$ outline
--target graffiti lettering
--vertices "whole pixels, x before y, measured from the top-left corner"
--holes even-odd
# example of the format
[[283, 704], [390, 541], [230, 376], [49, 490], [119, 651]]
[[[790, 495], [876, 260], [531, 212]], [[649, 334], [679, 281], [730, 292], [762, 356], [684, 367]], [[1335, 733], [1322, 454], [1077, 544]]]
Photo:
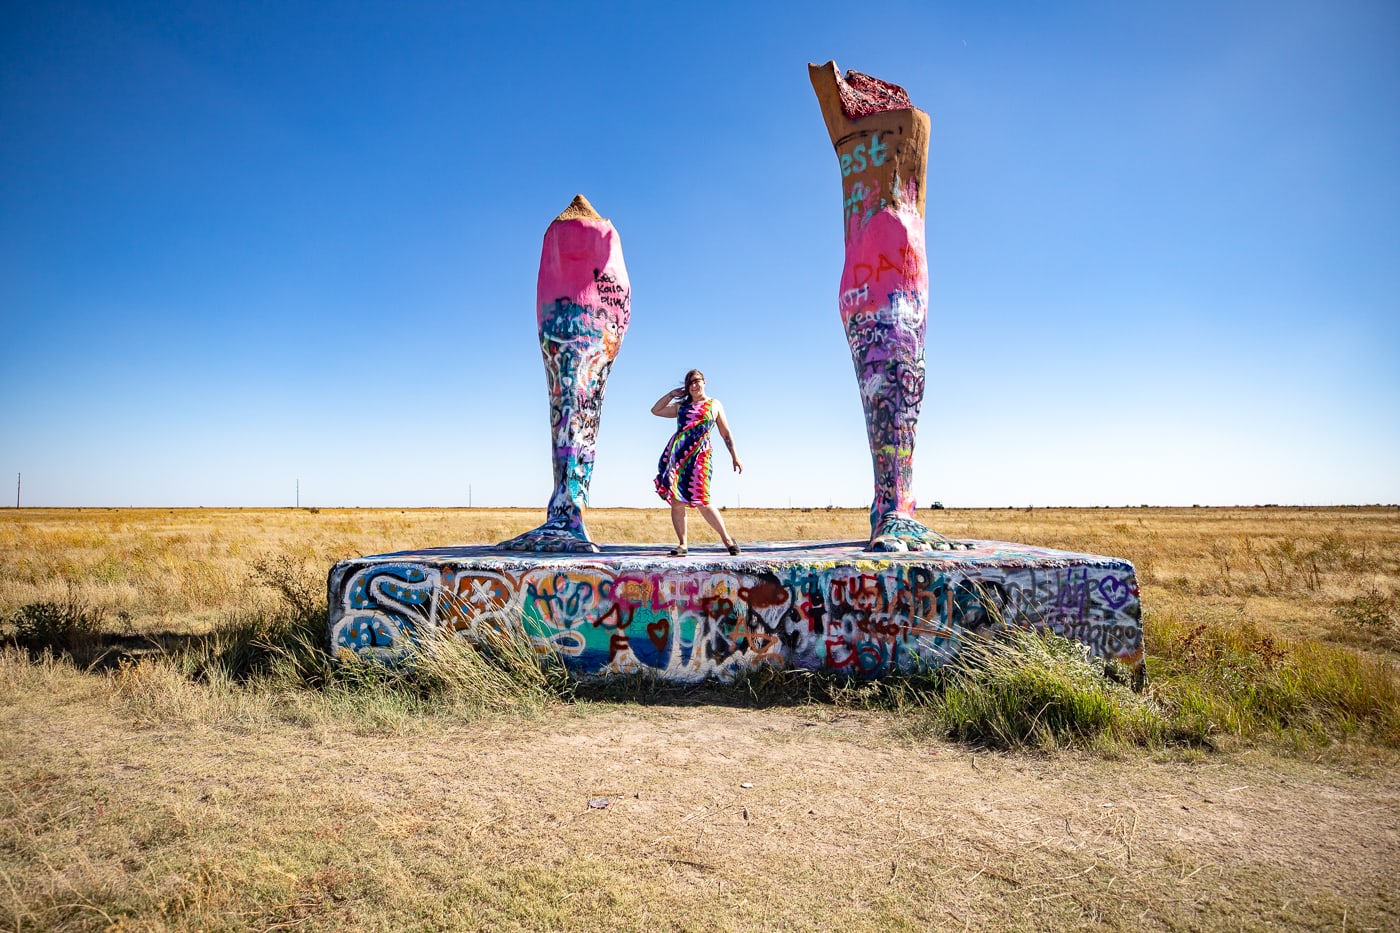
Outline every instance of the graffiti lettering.
[[617, 276], [594, 268], [593, 275], [596, 289], [600, 300], [605, 306], [616, 309], [625, 314], [630, 311], [629, 290], [627, 286], [618, 282]]
[[880, 142], [878, 133], [873, 135], [868, 147], [864, 144], [857, 145], [850, 153], [840, 154], [841, 176], [845, 177], [865, 171], [869, 165], [877, 167], [883, 165], [886, 160], [888, 147]]
[[492, 629], [520, 626], [540, 652], [553, 652], [577, 675], [648, 669], [665, 678], [689, 682], [711, 677], [728, 678], [763, 664], [871, 676], [936, 667], [956, 655], [964, 638], [1000, 624], [1045, 626], [1083, 643], [1099, 655], [1138, 664], [1142, 651], [1139, 597], [1132, 567], [1124, 562], [1072, 563], [1073, 555], [1022, 546], [979, 544], [970, 554], [977, 565], [887, 561], [857, 568], [820, 550], [758, 570], [681, 570], [635, 562], [626, 567], [596, 558], [575, 565], [537, 561], [502, 568], [495, 559], [365, 559], [340, 565], [332, 576], [332, 649], [392, 661], [426, 628], [447, 627], [472, 640]]
[[853, 308], [869, 300], [870, 293], [868, 284], [855, 288], [849, 289], [843, 292], [841, 296], [841, 305], [843, 309]]

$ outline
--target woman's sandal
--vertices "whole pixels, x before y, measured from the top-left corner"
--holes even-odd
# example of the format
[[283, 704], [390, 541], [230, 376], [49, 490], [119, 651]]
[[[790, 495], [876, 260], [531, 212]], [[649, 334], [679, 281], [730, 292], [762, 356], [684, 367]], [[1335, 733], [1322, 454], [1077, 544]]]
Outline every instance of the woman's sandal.
[[685, 557], [688, 553], [688, 548], [684, 545], [678, 545], [669, 552], [670, 556], [677, 557]]
[[737, 542], [727, 544], [727, 550], [730, 555], [738, 555], [742, 552]]

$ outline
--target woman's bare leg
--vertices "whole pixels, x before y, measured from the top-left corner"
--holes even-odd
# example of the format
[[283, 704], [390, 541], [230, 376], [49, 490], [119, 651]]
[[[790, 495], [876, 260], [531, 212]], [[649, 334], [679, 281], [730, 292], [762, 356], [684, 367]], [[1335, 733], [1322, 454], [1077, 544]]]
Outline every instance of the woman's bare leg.
[[511, 550], [596, 552], [600, 549], [590, 541], [583, 521], [594, 460], [596, 438], [606, 381], [630, 320], [630, 287], [617, 232], [609, 221], [599, 216], [581, 194], [546, 230], [537, 287], [537, 320], [550, 397], [554, 487], [544, 524], [497, 546]]
[[696, 507], [700, 514], [706, 521], [719, 535], [726, 546], [734, 543], [728, 533], [721, 513], [712, 505], [705, 505]]
[[955, 543], [913, 519], [912, 462], [916, 430], [924, 389], [924, 347], [928, 286], [924, 240], [924, 213], [929, 117], [911, 104], [904, 89], [851, 70], [843, 79], [834, 62], [808, 68], [842, 172], [846, 256], [840, 290], [840, 309], [858, 379], [874, 471], [870, 550], [895, 551], [958, 547]]
[[670, 506], [672, 523], [680, 546], [686, 548], [688, 536], [686, 507], [683, 503], [673, 501]]

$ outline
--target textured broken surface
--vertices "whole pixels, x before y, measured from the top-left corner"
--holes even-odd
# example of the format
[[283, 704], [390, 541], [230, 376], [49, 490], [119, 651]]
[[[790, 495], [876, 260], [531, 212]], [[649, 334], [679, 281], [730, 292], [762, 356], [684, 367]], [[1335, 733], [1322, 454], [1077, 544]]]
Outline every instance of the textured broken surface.
[[584, 195], [580, 193], [576, 195], [567, 208], [556, 217], [555, 221], [580, 220], [605, 220], [596, 211]]
[[930, 126], [929, 115], [912, 104], [904, 88], [853, 70], [843, 77], [834, 60], [822, 65], [809, 65], [809, 75], [828, 133], [842, 167], [843, 202], [848, 220], [853, 212], [865, 219], [886, 205], [912, 204], [922, 217], [925, 210], [925, 183]]
[[851, 69], [842, 77], [837, 69], [837, 85], [843, 111], [849, 119], [855, 120], [875, 113], [909, 108], [913, 106], [905, 89], [897, 85]]

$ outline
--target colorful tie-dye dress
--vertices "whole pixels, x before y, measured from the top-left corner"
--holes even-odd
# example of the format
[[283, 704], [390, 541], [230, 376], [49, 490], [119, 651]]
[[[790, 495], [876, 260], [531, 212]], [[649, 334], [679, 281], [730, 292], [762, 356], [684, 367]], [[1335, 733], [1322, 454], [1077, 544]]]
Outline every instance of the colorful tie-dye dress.
[[676, 433], [671, 437], [658, 462], [658, 473], [654, 481], [658, 496], [669, 502], [680, 502], [690, 506], [701, 506], [710, 504], [710, 484], [712, 471], [710, 433], [715, 421], [716, 402], [712, 397], [698, 404], [684, 402], [678, 412]]

